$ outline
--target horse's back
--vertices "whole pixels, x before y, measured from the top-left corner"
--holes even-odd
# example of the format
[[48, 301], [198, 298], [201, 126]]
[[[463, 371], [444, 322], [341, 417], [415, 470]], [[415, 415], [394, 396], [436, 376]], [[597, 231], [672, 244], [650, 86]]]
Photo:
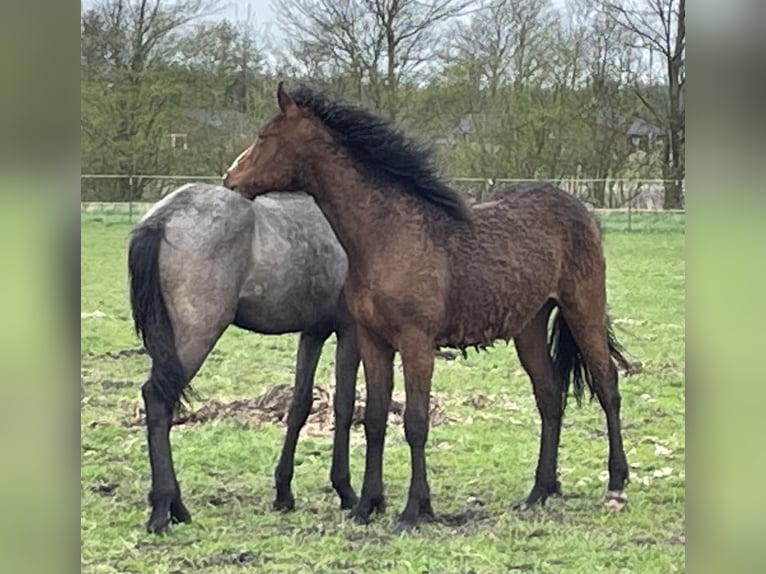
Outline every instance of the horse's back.
[[138, 225], [148, 224], [154, 219], [162, 219], [167, 243], [177, 250], [182, 251], [195, 258], [211, 259], [222, 255], [221, 249], [233, 248], [235, 244], [245, 244], [254, 222], [253, 205], [238, 194], [220, 186], [203, 183], [191, 183], [183, 186], [169, 194], [150, 208]]
[[603, 257], [598, 229], [593, 217], [578, 199], [549, 184], [524, 184], [497, 191], [489, 200], [473, 206], [473, 225], [451, 235], [448, 243], [452, 261], [450, 294], [444, 333], [450, 333], [449, 343], [456, 346], [486, 344], [497, 338], [511, 339], [547, 300], [558, 296], [564, 283], [576, 282], [589, 275], [603, 273]]
[[278, 196], [262, 195], [254, 200], [254, 224], [251, 249], [251, 267], [241, 294], [237, 325], [265, 332], [283, 332], [304, 330], [311, 325], [335, 321], [347, 272], [347, 258], [334, 233], [313, 199], [303, 193], [289, 194], [282, 193]]
[[[601, 254], [601, 237], [595, 217], [579, 199], [549, 182], [524, 182], [501, 187], [493, 193], [488, 201], [474, 205], [474, 211], [479, 221], [478, 229], [480, 233], [495, 235], [498, 240], [502, 236], [506, 242], [512, 242], [520, 257], [526, 259], [541, 251], [548, 251], [548, 255], [560, 254], [553, 261], [561, 258], [588, 257]], [[490, 245], [496, 245], [498, 241], [490, 241]]]
[[329, 225], [313, 200], [304, 194], [291, 194], [278, 197], [263, 196], [252, 202], [221, 186], [196, 183], [179, 188], [154, 205], [138, 225], [150, 225], [161, 220], [165, 239], [160, 252], [161, 275], [169, 306], [174, 307], [177, 315], [197, 315], [208, 318], [224, 316], [242, 328], [263, 333], [284, 333], [308, 330], [319, 324], [333, 321], [338, 313], [338, 303], [347, 271], [346, 257]]

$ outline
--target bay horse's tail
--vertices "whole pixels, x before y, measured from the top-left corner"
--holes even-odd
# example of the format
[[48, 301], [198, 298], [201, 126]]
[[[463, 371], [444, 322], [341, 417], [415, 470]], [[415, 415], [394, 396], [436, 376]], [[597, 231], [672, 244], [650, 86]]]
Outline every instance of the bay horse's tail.
[[[566, 401], [571, 385], [573, 394], [578, 404], [581, 405], [586, 384], [592, 398], [594, 391], [592, 381], [592, 375], [573, 336], [569, 326], [558, 308], [554, 311], [555, 315], [548, 344], [548, 348], [552, 359], [561, 377], [563, 398], [562, 408], [566, 407]], [[624, 349], [617, 339], [613, 331], [610, 318], [606, 316], [607, 339], [610, 356], [621, 367], [628, 368], [631, 364], [624, 356]]]
[[130, 288], [130, 301], [136, 334], [142, 338], [144, 346], [152, 361], [152, 369], [149, 382], [170, 412], [174, 412], [180, 405], [181, 400], [186, 398], [185, 390], [188, 382], [176, 349], [173, 329], [161, 287], [160, 279], [159, 256], [160, 247], [165, 237], [163, 220], [156, 218], [152, 218], [138, 224], [130, 234], [128, 258], [128, 265]]

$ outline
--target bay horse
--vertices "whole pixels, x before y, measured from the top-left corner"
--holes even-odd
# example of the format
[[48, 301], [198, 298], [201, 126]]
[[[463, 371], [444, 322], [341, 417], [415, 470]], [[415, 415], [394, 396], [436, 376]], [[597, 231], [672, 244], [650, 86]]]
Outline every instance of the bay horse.
[[347, 256], [313, 199], [304, 194], [265, 195], [253, 203], [220, 186], [198, 183], [182, 186], [154, 205], [133, 229], [129, 241], [128, 264], [132, 317], [152, 362], [150, 377], [142, 387], [151, 471], [150, 514], [146, 527], [149, 532], [161, 532], [172, 522], [190, 522], [191, 516], [183, 502], [172, 460], [169, 435], [173, 413], [182, 405], [191, 380], [229, 324], [264, 335], [300, 332], [293, 399], [288, 413], [286, 437], [275, 473], [276, 491], [275, 510], [292, 510], [295, 502], [291, 489], [297, 438], [310, 412], [315, 371], [323, 345], [333, 332], [337, 337], [334, 404], [335, 428], [330, 476], [343, 508], [352, 508], [358, 500], [349, 480], [349, 434], [354, 408], [356, 378], [360, 361], [353, 321], [342, 293], [347, 274]]
[[[350, 311], [356, 321], [359, 346], [366, 379], [367, 403], [365, 415], [366, 461], [361, 497], [350, 514], [359, 522], [368, 522], [372, 511], [384, 509], [382, 462], [388, 407], [392, 391], [394, 352], [400, 352], [406, 390], [405, 433], [411, 453], [411, 478], [407, 502], [394, 529], [403, 530], [433, 517], [424, 449], [428, 435], [429, 396], [434, 365], [433, 347], [485, 348], [497, 341], [513, 339], [521, 364], [530, 377], [542, 424], [538, 463], [531, 492], [515, 508], [526, 509], [561, 491], [557, 476], [557, 459], [562, 417], [570, 389], [580, 403], [586, 385], [605, 411], [609, 442], [607, 499], [623, 500], [628, 468], [622, 442], [616, 361], [626, 363], [611, 328], [606, 308], [605, 262], [598, 223], [579, 200], [550, 184], [535, 184], [504, 190], [494, 200], [469, 208], [457, 192], [442, 181], [430, 151], [375, 114], [303, 86], [290, 95], [280, 81], [277, 91], [279, 113], [261, 127], [253, 144], [246, 148], [225, 176], [223, 184], [249, 199], [274, 190], [304, 190], [314, 197], [349, 257], [349, 273], [345, 291]], [[549, 317], [556, 311], [549, 339]]]

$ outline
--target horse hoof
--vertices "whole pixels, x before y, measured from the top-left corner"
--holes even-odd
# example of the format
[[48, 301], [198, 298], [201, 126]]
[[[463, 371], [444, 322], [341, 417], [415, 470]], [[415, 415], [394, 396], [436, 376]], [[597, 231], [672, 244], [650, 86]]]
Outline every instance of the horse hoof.
[[513, 511], [524, 512], [532, 508], [535, 503], [530, 503], [525, 499], [513, 505]]
[[151, 516], [146, 524], [146, 531], [150, 534], [156, 534], [158, 535], [165, 534], [171, 521], [170, 517], [166, 516], [167, 517], [162, 518]]
[[392, 531], [393, 534], [401, 534], [411, 532], [417, 528], [417, 522], [410, 521], [399, 518], [396, 521], [393, 526]]
[[370, 517], [373, 512], [380, 514], [384, 512], [385, 508], [385, 499], [383, 495], [372, 498], [363, 498], [353, 507], [348, 516], [356, 522], [360, 524], [368, 524], [370, 521]]
[[536, 507], [543, 507], [550, 496], [562, 496], [561, 484], [557, 480], [553, 486], [540, 486], [536, 483], [529, 495], [523, 500], [513, 505], [513, 510], [522, 512]]
[[357, 524], [366, 525], [370, 523], [370, 516], [369, 512], [365, 512], [359, 509], [357, 504], [348, 514], [347, 517], [352, 520]]
[[430, 508], [430, 502], [427, 508], [420, 511], [416, 517], [409, 516], [405, 513], [402, 513], [398, 518], [394, 525], [392, 530], [394, 534], [399, 534], [411, 531], [417, 529], [420, 524], [432, 522], [435, 520], [433, 512]]
[[294, 497], [290, 496], [288, 497], [275, 499], [272, 506], [275, 511], [283, 512], [284, 513], [293, 511], [295, 508], [295, 502]]
[[171, 504], [170, 510], [171, 520], [174, 523], [192, 523], [192, 518], [190, 513], [183, 503], [183, 502], [179, 500]]
[[627, 506], [627, 498], [624, 492], [620, 490], [618, 491], [610, 491], [612, 490], [606, 492], [603, 503], [607, 510], [611, 512], [619, 512]]
[[349, 496], [341, 497], [340, 508], [342, 510], [350, 510], [354, 508], [358, 503], [358, 497], [354, 496]]

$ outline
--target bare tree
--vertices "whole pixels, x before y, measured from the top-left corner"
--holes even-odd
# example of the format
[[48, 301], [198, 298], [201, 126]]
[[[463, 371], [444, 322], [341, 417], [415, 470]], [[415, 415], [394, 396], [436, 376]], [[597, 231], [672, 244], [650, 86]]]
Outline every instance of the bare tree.
[[[199, 75], [208, 83], [213, 82], [212, 86], [206, 86], [209, 93], [200, 95], [207, 98], [212, 105], [236, 110], [243, 113], [251, 114], [259, 110], [256, 104], [260, 79], [264, 76], [266, 69], [263, 45], [263, 30], [249, 21], [242, 21], [236, 24], [228, 20], [201, 23], [179, 42], [179, 55], [176, 59], [183, 68]], [[273, 89], [269, 82], [269, 100]]]
[[[101, 157], [120, 173], [138, 174], [163, 169], [161, 152], [164, 133], [163, 120], [179, 95], [167, 87], [161, 72], [178, 47], [178, 37], [189, 23], [214, 11], [219, 0], [100, 0], [82, 17], [83, 49], [83, 65], [96, 61], [100, 84], [83, 88], [83, 105], [91, 107], [87, 122], [83, 122], [83, 132], [95, 141], [89, 142], [101, 151]], [[121, 194], [125, 199], [141, 195], [141, 180], [134, 180], [134, 188], [123, 188]], [[105, 130], [111, 125], [111, 135]]]
[[552, 115], [531, 113], [531, 106], [540, 109], [539, 102], [543, 88], [548, 82], [548, 68], [547, 63], [554, 34], [548, 33], [558, 20], [558, 14], [552, 7], [550, 0], [488, 0], [468, 23], [457, 23], [452, 36], [454, 40], [447, 56], [448, 64], [462, 68], [470, 88], [465, 94], [465, 116], [461, 123], [470, 133], [464, 147], [472, 171], [497, 177], [506, 177], [516, 174], [525, 177], [534, 175], [541, 155], [548, 144]]
[[582, 175], [596, 180], [588, 191], [589, 196], [599, 207], [612, 207], [607, 197], [607, 180], [612, 178], [623, 169], [632, 150], [627, 140], [627, 130], [633, 98], [627, 83], [626, 71], [634, 67], [636, 59], [635, 50], [629, 45], [630, 35], [626, 30], [602, 12], [595, 10], [597, 4], [590, 0], [579, 0], [580, 18], [582, 29], [578, 36], [581, 41], [580, 62], [581, 71], [585, 73], [579, 93], [583, 100], [580, 113], [585, 135], [575, 156], [582, 171]]
[[351, 81], [354, 96], [395, 118], [400, 114], [401, 96], [400, 86], [403, 80], [422, 80], [427, 70], [425, 64], [438, 48], [437, 38], [441, 24], [465, 12], [470, 3], [468, 0], [285, 0], [276, 7], [279, 24], [286, 36], [292, 39], [291, 51], [294, 61], [308, 62], [311, 68], [304, 71], [320, 77], [346, 78]]
[[663, 152], [663, 178], [667, 180], [664, 205], [665, 209], [681, 207], [682, 203], [682, 181], [685, 175], [685, 114], [684, 103], [685, 81], [685, 0], [624, 0], [620, 3], [604, 0], [603, 6], [607, 15], [632, 35], [632, 45], [646, 51], [651, 55], [657, 53], [663, 58], [666, 96], [662, 107], [654, 102], [645, 87], [653, 87], [647, 78], [636, 78], [637, 94], [652, 117], [664, 129]]

